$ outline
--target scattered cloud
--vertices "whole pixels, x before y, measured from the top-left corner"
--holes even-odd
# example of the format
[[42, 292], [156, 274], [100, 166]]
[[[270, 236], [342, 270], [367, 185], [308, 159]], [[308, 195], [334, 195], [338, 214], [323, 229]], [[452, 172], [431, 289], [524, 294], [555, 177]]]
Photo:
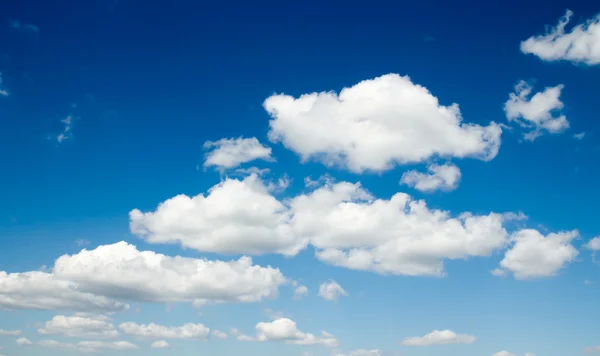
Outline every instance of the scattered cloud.
[[593, 284], [594, 282], [590, 280], [584, 280], [584, 284], [589, 285]]
[[3, 83], [2, 72], [0, 72], [0, 97], [4, 97], [9, 96], [10, 93], [5, 89], [4, 90]]
[[194, 339], [205, 340], [209, 337], [210, 329], [202, 324], [185, 323], [184, 325], [177, 327], [172, 327], [164, 326], [152, 323], [147, 325], [143, 325], [130, 322], [119, 324], [119, 329], [126, 334], [141, 337], [159, 339]]
[[585, 247], [595, 252], [596, 252], [600, 251], [600, 235], [589, 240]]
[[90, 244], [90, 241], [83, 239], [80, 238], [75, 241], [75, 244], [79, 247], [81, 247], [86, 246]]
[[305, 346], [322, 345], [329, 347], [337, 347], [339, 343], [337, 339], [332, 335], [324, 331], [318, 336], [300, 331], [293, 320], [286, 318], [282, 318], [269, 322], [261, 322], [256, 325], [256, 336], [252, 337], [242, 334], [236, 329], [232, 330], [232, 334], [236, 336], [239, 341], [256, 341], [263, 342], [270, 341], [285, 342], [285, 343]]
[[119, 335], [117, 331], [107, 317], [103, 316], [84, 316], [80, 315], [70, 316], [56, 315], [51, 320], [46, 322], [44, 326], [38, 329], [38, 332], [43, 335], [53, 335], [57, 334], [65, 337], [76, 338], [86, 338], [97, 339], [114, 338]]
[[595, 65], [600, 64], [600, 14], [582, 23], [575, 25], [568, 33], [564, 30], [569, 23], [573, 14], [572, 10], [567, 10], [564, 16], [558, 20], [558, 24], [554, 27], [550, 27], [546, 34], [533, 36], [522, 42], [520, 46], [522, 52], [526, 54], [532, 54], [546, 61], [555, 61], [564, 60], [576, 63], [583, 63], [589, 65]]
[[65, 118], [61, 120], [61, 122], [64, 126], [63, 131], [59, 134], [56, 137], [57, 142], [60, 143], [72, 137], [72, 131], [74, 116], [70, 115]]
[[512, 247], [506, 252], [504, 257], [500, 264], [500, 268], [496, 269], [491, 273], [497, 276], [503, 275], [507, 272], [512, 272], [516, 279], [527, 279], [554, 276], [567, 264], [575, 260], [578, 255], [578, 251], [571, 245], [571, 241], [579, 236], [578, 230], [555, 233], [550, 233], [545, 236], [537, 230], [533, 229], [525, 229], [515, 232], [511, 237]]
[[274, 94], [265, 100], [263, 107], [271, 116], [269, 138], [274, 143], [281, 142], [284, 146], [300, 155], [303, 162], [313, 159], [330, 166], [338, 166], [357, 173], [368, 171], [380, 172], [391, 169], [398, 164], [423, 162], [433, 157], [472, 157], [488, 161], [496, 157], [501, 143], [501, 127], [495, 123], [485, 126], [463, 122], [458, 105], [443, 106], [425, 87], [413, 83], [409, 77], [396, 74], [390, 74], [361, 82], [349, 88], [345, 88], [338, 94], [332, 91], [306, 94], [296, 98], [283, 94]]
[[574, 134], [573, 137], [578, 140], [583, 140], [586, 134], [586, 132], [579, 132], [581, 133]]
[[35, 25], [26, 23], [23, 23], [17, 20], [13, 19], [9, 20], [9, 26], [14, 29], [19, 30], [26, 32], [37, 33], [39, 32], [39, 27]]
[[268, 161], [274, 161], [271, 155], [272, 151], [271, 148], [262, 145], [255, 137], [249, 138], [240, 138], [221, 139], [215, 142], [207, 141], [204, 145], [205, 149], [210, 150], [205, 156], [204, 168], [213, 166], [222, 170], [233, 169], [244, 163], [260, 159]]
[[212, 333], [213, 336], [219, 339], [225, 339], [229, 336], [227, 334], [218, 330], [213, 330]]
[[[570, 127], [565, 115], [561, 114], [564, 105], [560, 98], [561, 92], [564, 87], [562, 84], [554, 87], [546, 87], [543, 92], [538, 92], [531, 96], [533, 87], [524, 81], [520, 81], [515, 87], [515, 93], [511, 93], [508, 100], [504, 106], [505, 113], [508, 120], [517, 122], [521, 126], [532, 130], [524, 135], [524, 139], [533, 141], [542, 134], [543, 131], [556, 134], [564, 131]], [[557, 111], [557, 115], [553, 114]]]
[[91, 352], [98, 352], [103, 349], [118, 350], [128, 350], [139, 349], [136, 345], [126, 341], [115, 341], [111, 342], [99, 341], [83, 341], [76, 343], [68, 343], [51, 340], [42, 340], [35, 345], [47, 348], [58, 349], [88, 353]]
[[600, 354], [600, 346], [595, 346], [597, 347], [588, 347], [584, 349], [584, 352], [590, 354], [596, 354], [596, 353]]
[[309, 292], [309, 291], [308, 287], [304, 285], [300, 285], [298, 282], [294, 281], [293, 281], [294, 293], [294, 299], [296, 300], [300, 299], [305, 296], [308, 296]]
[[348, 293], [336, 282], [332, 280], [320, 284], [319, 291], [318, 295], [324, 299], [328, 301], [334, 301], [338, 300], [341, 296], [348, 296]]
[[364, 349], [357, 349], [347, 354], [337, 353], [336, 353], [331, 356], [382, 356], [383, 354], [381, 350], [377, 349], [368, 350]]
[[208, 303], [229, 302], [253, 302], [277, 296], [279, 287], [287, 281], [278, 269], [253, 265], [251, 257], [243, 257], [228, 262], [179, 257], [170, 257], [150, 251], [138, 251], [136, 247], [125, 242], [121, 242], [110, 245], [100, 246], [93, 250], [85, 250], [73, 255], [64, 255], [57, 259], [51, 273], [38, 272], [12, 273], [0, 272], [0, 307], [6, 309], [51, 309], [85, 311], [120, 311], [128, 309], [128, 305], [116, 300], [129, 300], [137, 302], [174, 303], [181, 302], [193, 302], [197, 307]]
[[19, 330], [8, 330], [0, 329], [0, 336], [19, 336], [23, 333]]
[[410, 337], [405, 339], [402, 343], [405, 346], [431, 346], [435, 345], [456, 344], [471, 344], [476, 341], [476, 337], [466, 334], [457, 334], [452, 331], [448, 330], [435, 330], [430, 333], [422, 337]]
[[17, 338], [16, 343], [20, 346], [25, 346], [32, 345], [32, 342], [26, 338], [23, 337], [18, 339]]
[[423, 173], [413, 170], [404, 173], [401, 178], [400, 183], [413, 187], [413, 188], [423, 192], [432, 192], [437, 190], [450, 191], [457, 188], [461, 178], [461, 171], [457, 166], [449, 163], [442, 165], [432, 164], [427, 167], [428, 173]]
[[151, 344], [151, 348], [164, 349], [169, 348], [170, 346], [167, 341], [163, 340], [159, 340], [157, 341], [156, 341]]

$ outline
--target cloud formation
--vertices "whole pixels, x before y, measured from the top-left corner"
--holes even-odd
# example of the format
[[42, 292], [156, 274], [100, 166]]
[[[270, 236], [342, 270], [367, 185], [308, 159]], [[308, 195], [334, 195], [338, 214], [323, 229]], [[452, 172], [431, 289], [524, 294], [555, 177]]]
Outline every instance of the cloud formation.
[[72, 338], [82, 338], [99, 339], [114, 338], [119, 335], [113, 324], [109, 322], [110, 319], [104, 316], [84, 316], [80, 315], [70, 316], [56, 315], [51, 320], [46, 322], [44, 326], [38, 329], [38, 333], [45, 335], [59, 335]]
[[564, 106], [563, 102], [560, 99], [561, 92], [564, 87], [562, 84], [554, 87], [546, 87], [543, 92], [538, 92], [531, 96], [533, 87], [524, 81], [520, 81], [515, 87], [515, 93], [511, 93], [508, 100], [504, 106], [505, 113], [508, 120], [517, 122], [521, 126], [532, 130], [524, 135], [525, 140], [533, 141], [541, 135], [543, 131], [556, 134], [564, 131], [569, 127], [569, 123], [566, 118], [561, 112]]
[[522, 42], [520, 46], [522, 52], [526, 54], [532, 54], [546, 61], [557, 61], [562, 60], [590, 65], [595, 65], [600, 64], [600, 14], [580, 24], [575, 25], [569, 32], [564, 30], [569, 23], [573, 14], [572, 10], [567, 10], [564, 16], [560, 18], [558, 23], [555, 27], [551, 27], [545, 34], [533, 36]]
[[351, 87], [345, 88], [338, 94], [334, 92], [309, 93], [296, 98], [283, 94], [274, 94], [263, 102], [264, 109], [271, 115], [269, 137], [272, 142], [281, 142], [287, 148], [297, 153], [303, 161], [314, 159], [328, 166], [339, 166], [354, 172], [372, 171], [379, 172], [388, 170], [399, 164], [422, 162], [432, 157], [472, 157], [484, 160], [492, 160], [498, 152], [501, 142], [501, 127], [493, 122], [486, 126], [463, 122], [458, 105], [443, 106], [425, 87], [413, 83], [409, 77], [396, 74], [390, 74], [362, 81]]
[[213, 166], [222, 170], [235, 168], [244, 163], [259, 159], [269, 161], [273, 161], [271, 154], [271, 148], [262, 145], [255, 137], [249, 138], [240, 138], [221, 139], [214, 142], [208, 141], [204, 144], [204, 148], [210, 151], [205, 154], [204, 168]]
[[417, 190], [424, 192], [432, 192], [437, 190], [450, 191], [457, 188], [461, 178], [461, 171], [455, 164], [447, 163], [442, 165], [432, 164], [427, 167], [428, 173], [423, 173], [413, 170], [404, 173], [401, 178], [400, 183], [412, 187]]
[[338, 300], [341, 296], [348, 296], [348, 293], [336, 282], [330, 279], [330, 281], [322, 283], [319, 288], [318, 295], [324, 299], [328, 301], [334, 301]]

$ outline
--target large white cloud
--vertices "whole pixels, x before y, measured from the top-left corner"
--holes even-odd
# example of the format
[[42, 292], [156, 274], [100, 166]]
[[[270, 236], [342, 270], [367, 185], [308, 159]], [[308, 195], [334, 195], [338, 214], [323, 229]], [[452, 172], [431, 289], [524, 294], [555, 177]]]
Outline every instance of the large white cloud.
[[464, 259], [476, 256], [487, 256], [506, 244], [508, 235], [502, 224], [507, 216], [500, 214], [476, 215], [466, 212], [454, 217], [447, 211], [429, 209], [424, 201], [414, 200], [407, 194], [397, 193], [389, 199], [377, 199], [358, 184], [325, 180], [310, 187], [311, 191], [280, 201], [269, 194], [258, 176], [252, 175], [242, 180], [228, 179], [212, 188], [208, 197], [198, 196], [192, 199], [180, 196], [161, 204], [155, 212], [143, 214], [135, 209], [130, 215], [132, 231], [152, 242], [180, 242], [187, 247], [193, 247], [201, 251], [257, 254], [275, 252], [292, 255], [303, 249], [309, 243], [316, 247], [318, 258], [324, 262], [353, 269], [367, 270], [383, 273], [410, 275], [443, 275], [443, 260], [448, 259]]
[[578, 255], [578, 251], [572, 246], [571, 241], [580, 235], [577, 230], [555, 233], [551, 233], [545, 236], [537, 230], [531, 229], [525, 229], [515, 232], [511, 237], [513, 245], [505, 254], [504, 258], [500, 263], [500, 268], [493, 271], [494, 275], [501, 275], [507, 272], [513, 272], [515, 279], [524, 279], [555, 276], [554, 275], [567, 264], [575, 260]]
[[64, 255], [55, 262], [53, 273], [61, 278], [77, 283], [80, 289], [88, 292], [120, 299], [153, 302], [185, 302], [189, 301], [201, 304], [208, 302], [251, 302], [277, 296], [279, 286], [286, 283], [286, 279], [278, 269], [253, 265], [251, 257], [243, 257], [229, 262], [179, 257], [170, 257], [150, 251], [138, 251], [136, 247], [125, 242], [121, 242], [110, 245], [100, 246], [93, 250], [84, 250], [74, 255]]
[[180, 195], [161, 203], [154, 212], [143, 213], [137, 209], [130, 211], [130, 228], [133, 233], [152, 243], [179, 243], [183, 246], [209, 252], [235, 254], [239, 253], [256, 254], [275, 252], [293, 256], [307, 245], [293, 234], [288, 223], [290, 215], [285, 205], [272, 196], [268, 188], [256, 173], [251, 175], [242, 180], [227, 179], [211, 188], [206, 196], [202, 194], [192, 197]]
[[210, 332], [209, 328], [201, 324], [185, 323], [184, 325], [176, 327], [169, 327], [152, 323], [145, 325], [132, 322], [128, 322], [119, 324], [119, 327], [125, 334], [149, 338], [160, 339], [195, 339], [206, 340], [208, 337]]
[[564, 16], [558, 22], [557, 26], [551, 28], [545, 34], [533, 36], [529, 38], [521, 43], [521, 51], [526, 54], [532, 54], [546, 61], [554, 61], [563, 60], [591, 65], [595, 65], [600, 64], [600, 14], [599, 14], [583, 23], [575, 25], [568, 33], [565, 29], [573, 15], [573, 11], [567, 10]]
[[560, 98], [561, 93], [564, 86], [560, 85], [545, 88], [543, 92], [538, 92], [531, 96], [532, 91], [532, 87], [524, 81], [520, 81], [515, 87], [515, 93], [510, 93], [508, 101], [504, 104], [504, 109], [508, 120], [517, 122], [524, 127], [531, 128], [531, 131], [525, 134], [524, 138], [531, 141], [535, 140], [544, 131], [551, 133], [559, 133], [570, 127], [566, 117], [559, 112], [563, 109], [564, 105]]
[[214, 166], [221, 169], [231, 169], [237, 167], [242, 164], [258, 159], [272, 161], [271, 152], [271, 148], [264, 146], [255, 138], [241, 138], [221, 139], [215, 142], [207, 141], [204, 145], [205, 149], [210, 149], [205, 158], [204, 167]]
[[240, 341], [261, 341], [259, 342], [274, 341], [285, 342], [285, 343], [305, 346], [322, 345], [329, 347], [336, 347], [339, 343], [337, 339], [332, 335], [322, 330], [321, 336], [316, 336], [313, 334], [300, 331], [294, 321], [288, 318], [280, 318], [270, 322], [261, 322], [256, 325], [256, 336], [252, 337], [242, 334], [236, 329], [232, 330], [232, 334]]
[[119, 335], [112, 323], [110, 323], [108, 318], [104, 316], [84, 316], [78, 315], [70, 316], [56, 315], [51, 320], [46, 322], [44, 326], [38, 329], [38, 333], [45, 335], [58, 334], [66, 337], [77, 338], [103, 339], [104, 338], [114, 338]]
[[104, 311], [121, 311], [127, 309], [129, 305], [109, 299], [101, 295], [96, 295], [81, 291], [76, 283], [58, 278], [54, 274], [36, 271], [21, 273], [7, 273], [0, 270], [0, 308], [7, 309], [71, 310]]
[[410, 337], [403, 340], [402, 344], [406, 346], [430, 346], [434, 345], [455, 344], [471, 344], [476, 341], [476, 337], [466, 334], [456, 334], [455, 332], [448, 330], [435, 330], [430, 333], [422, 337]]
[[448, 163], [442, 165], [432, 164], [427, 167], [428, 173], [424, 173], [413, 170], [404, 173], [401, 178], [401, 184], [405, 184], [423, 192], [430, 192], [438, 190], [447, 191], [453, 190], [457, 188], [461, 177], [461, 172], [458, 166]]
[[347, 296], [349, 294], [336, 282], [332, 280], [325, 282], [320, 285], [318, 295], [324, 299], [328, 301], [334, 301], [338, 299], [343, 296]]
[[425, 87], [413, 83], [409, 77], [396, 74], [389, 74], [361, 82], [340, 92], [325, 92], [305, 94], [297, 98], [283, 94], [275, 94], [265, 100], [263, 106], [271, 116], [269, 137], [272, 142], [282, 142], [284, 146], [300, 155], [303, 161], [315, 159], [329, 166], [337, 165], [355, 172], [387, 170], [398, 164], [424, 161], [434, 156], [449, 157], [472, 157], [489, 160], [495, 157], [500, 146], [501, 127], [495, 123], [485, 126], [463, 122], [458, 105], [443, 106]]

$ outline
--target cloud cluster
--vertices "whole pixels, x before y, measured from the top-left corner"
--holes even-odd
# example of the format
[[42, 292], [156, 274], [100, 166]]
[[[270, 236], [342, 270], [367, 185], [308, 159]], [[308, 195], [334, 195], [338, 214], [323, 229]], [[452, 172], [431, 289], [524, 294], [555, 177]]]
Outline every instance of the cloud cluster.
[[434, 345], [457, 344], [471, 344], [475, 342], [477, 338], [471, 335], [465, 334], [456, 334], [455, 332], [448, 330], [435, 330], [421, 337], [410, 337], [403, 340], [402, 343], [405, 346], [430, 346]]
[[251, 257], [243, 257], [228, 262], [179, 257], [170, 257], [150, 251], [139, 251], [135, 246], [122, 242], [100, 246], [93, 250], [85, 250], [73, 255], [64, 255], [57, 259], [51, 273], [39, 272], [11, 273], [0, 272], [0, 307], [7, 309], [54, 309], [84, 311], [120, 311], [128, 308], [124, 301], [168, 303], [181, 302], [191, 302], [197, 305], [219, 302], [253, 302], [277, 296], [279, 287], [288, 281], [278, 269], [253, 265]]
[[51, 320], [46, 322], [44, 326], [38, 329], [38, 332], [43, 335], [60, 335], [65, 337], [76, 338], [102, 339], [109, 338], [114, 338], [119, 335], [113, 324], [109, 322], [110, 319], [104, 316], [88, 316], [80, 315], [70, 316], [56, 315]]
[[[565, 115], [559, 114], [564, 105], [560, 98], [561, 92], [564, 86], [560, 85], [545, 88], [543, 92], [538, 92], [531, 96], [532, 88], [526, 81], [520, 81], [515, 87], [515, 93], [509, 94], [509, 100], [505, 103], [504, 108], [508, 121], [515, 121], [524, 127], [533, 129], [524, 135], [525, 140], [533, 141], [541, 135], [542, 131], [553, 133], [560, 133], [570, 127]], [[558, 111], [557, 115], [553, 114]]]
[[427, 167], [428, 173], [424, 173], [413, 170], [404, 173], [401, 178], [400, 183], [413, 187], [413, 188], [423, 192], [432, 192], [437, 190], [450, 191], [457, 188], [461, 177], [461, 170], [454, 164], [447, 163], [442, 165], [432, 164]]
[[555, 27], [550, 28], [546, 34], [533, 36], [522, 42], [520, 47], [522, 52], [526, 54], [532, 54], [546, 61], [554, 61], [563, 60], [590, 65], [595, 65], [600, 64], [600, 14], [582, 23], [575, 26], [567, 33], [565, 29], [573, 15], [573, 11], [567, 10], [565, 14], [559, 21]]
[[487, 126], [463, 122], [458, 105], [443, 106], [426, 88], [412, 82], [409, 77], [396, 74], [389, 74], [363, 81], [351, 87], [345, 88], [338, 94], [334, 92], [309, 93], [296, 98], [283, 94], [272, 95], [264, 101], [263, 107], [271, 116], [269, 137], [272, 142], [281, 142], [287, 148], [297, 153], [303, 161], [314, 159], [328, 166], [340, 166], [353, 172], [374, 171], [379, 172], [388, 170], [399, 164], [422, 162], [432, 157], [472, 157], [484, 160], [493, 159], [498, 152], [501, 142], [501, 127], [493, 122]]
[[271, 154], [271, 148], [264, 146], [255, 138], [241, 138], [220, 139], [214, 142], [208, 141], [204, 144], [204, 148], [210, 151], [205, 156], [204, 168], [213, 166], [219, 169], [231, 169], [237, 167], [242, 164], [255, 160], [260, 159], [268, 161], [273, 161]]

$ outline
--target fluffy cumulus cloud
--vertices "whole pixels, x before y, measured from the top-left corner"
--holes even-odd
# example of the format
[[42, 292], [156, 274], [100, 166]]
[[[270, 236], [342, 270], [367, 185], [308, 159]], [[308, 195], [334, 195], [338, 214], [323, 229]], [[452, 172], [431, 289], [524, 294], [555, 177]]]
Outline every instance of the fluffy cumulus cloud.
[[262, 179], [256, 174], [252, 174], [242, 180], [228, 179], [210, 188], [207, 195], [201, 194], [194, 197], [179, 195], [161, 203], [155, 211], [144, 213], [136, 209], [130, 212], [130, 228], [133, 233], [152, 243], [179, 243], [183, 246], [201, 251], [230, 254], [258, 254], [274, 252], [293, 256], [307, 245], [295, 237], [289, 224], [290, 212], [284, 204], [271, 195], [270, 191]]
[[413, 170], [404, 173], [401, 178], [401, 183], [423, 192], [430, 192], [438, 190], [449, 191], [456, 189], [461, 178], [461, 172], [458, 166], [448, 163], [442, 165], [432, 164], [428, 166], [428, 173], [424, 173]]
[[11, 273], [0, 272], [0, 307], [4, 309], [36, 309], [47, 310], [54, 309], [65, 310], [111, 312], [127, 310], [130, 306], [120, 301], [153, 302], [161, 303], [192, 302], [198, 306], [208, 303], [225, 302], [254, 302], [266, 298], [276, 297], [280, 286], [288, 282], [278, 269], [254, 265], [250, 257], [241, 257], [237, 260], [225, 261], [166, 256], [152, 251], [139, 251], [136, 247], [125, 242], [113, 244], [100, 246], [93, 250], [85, 250], [73, 255], [64, 255], [57, 259], [51, 273], [39, 272]]
[[495, 275], [502, 275], [508, 272], [513, 273], [516, 279], [525, 279], [554, 276], [561, 269], [567, 264], [575, 260], [578, 255], [578, 251], [572, 246], [571, 241], [580, 235], [577, 230], [555, 233], [550, 233], [545, 236], [537, 230], [531, 229], [524, 229], [516, 232], [511, 236], [512, 246], [506, 253], [500, 264], [500, 268], [496, 269], [491, 272]]
[[156, 341], [151, 344], [151, 348], [161, 349], [165, 349], [170, 347], [170, 346], [167, 341], [163, 340], [160, 340]]
[[255, 138], [239, 138], [222, 139], [214, 142], [208, 140], [204, 145], [205, 149], [209, 150], [205, 156], [204, 168], [213, 166], [219, 169], [231, 169], [248, 162], [259, 159], [272, 161], [271, 152], [271, 148], [264, 146]]
[[505, 246], [508, 235], [502, 224], [508, 217], [500, 214], [477, 215], [465, 212], [453, 217], [446, 211], [429, 209], [423, 200], [415, 200], [405, 193], [394, 194], [390, 199], [376, 199], [358, 183], [341, 182], [325, 179], [311, 185], [308, 192], [280, 201], [269, 193], [260, 177], [252, 175], [243, 180], [227, 179], [209, 190], [209, 194], [193, 197], [179, 196], [162, 203], [156, 211], [147, 213], [135, 210], [130, 213], [131, 231], [153, 243], [179, 242], [184, 246], [207, 252], [260, 254], [276, 252], [293, 256], [311, 243], [316, 249], [318, 259], [333, 265], [388, 274], [440, 276], [444, 274], [443, 261], [447, 259], [463, 259], [479, 256], [488, 256], [495, 250]]
[[523, 127], [532, 129], [524, 135], [524, 139], [532, 141], [541, 135], [543, 131], [551, 133], [559, 133], [570, 127], [566, 118], [566, 116], [561, 114], [564, 105], [560, 98], [564, 85], [558, 85], [554, 87], [548, 87], [532, 96], [531, 95], [533, 89], [531, 85], [524, 81], [520, 81], [515, 87], [515, 93], [509, 94], [509, 100], [505, 103], [504, 108], [508, 121], [515, 121]]
[[65, 279], [78, 283], [80, 289], [92, 293], [102, 294], [115, 298], [151, 302], [194, 302], [198, 304], [209, 302], [252, 302], [277, 295], [279, 286], [287, 281], [278, 269], [253, 265], [251, 257], [243, 257], [229, 262], [179, 257], [171, 257], [150, 251], [139, 251], [136, 247], [125, 242], [120, 242], [110, 245], [100, 246], [93, 250], [83, 250], [78, 254], [61, 256], [55, 263], [53, 273]]
[[56, 315], [51, 320], [46, 322], [44, 326], [38, 329], [38, 332], [43, 335], [53, 335], [55, 334], [73, 338], [89, 338], [93, 339], [114, 338], [118, 336], [118, 332], [106, 316], [88, 316], [80, 315], [70, 316]]
[[343, 296], [347, 296], [349, 294], [336, 282], [332, 280], [325, 282], [320, 285], [318, 295], [324, 299], [328, 301], [334, 301], [338, 299]]
[[205, 340], [209, 337], [210, 329], [202, 324], [187, 323], [181, 326], [173, 327], [164, 326], [152, 323], [147, 325], [132, 323], [134, 322], [127, 322], [119, 325], [119, 329], [123, 331], [125, 334], [147, 338], [162, 339], [194, 339]]
[[458, 105], [443, 106], [425, 87], [413, 83], [409, 77], [395, 74], [389, 74], [361, 82], [340, 92], [325, 92], [305, 94], [297, 98], [283, 94], [275, 94], [265, 100], [263, 106], [271, 116], [269, 137], [272, 142], [281, 142], [287, 148], [297, 153], [303, 161], [315, 159], [329, 166], [340, 166], [354, 172], [373, 171], [385, 171], [399, 164], [421, 162], [435, 156], [446, 157], [472, 157], [489, 160], [495, 157], [500, 146], [501, 127], [493, 122], [487, 126], [463, 122]]
[[67, 351], [74, 351], [86, 353], [98, 352], [104, 350], [134, 350], [139, 348], [136, 345], [126, 341], [115, 341], [111, 342], [103, 341], [83, 341], [76, 343], [71, 343], [61, 342], [54, 340], [43, 340], [36, 343], [36, 346], [47, 348], [64, 350]]
[[338, 344], [338, 340], [332, 335], [324, 331], [318, 336], [298, 330], [296, 323], [292, 320], [287, 318], [282, 318], [269, 322], [261, 322], [256, 325], [256, 335], [253, 339], [244, 335], [238, 334], [238, 340], [244, 340], [249, 341], [253, 340], [262, 342], [269, 341], [277, 341], [291, 344], [307, 346], [318, 345], [323, 345], [329, 347], [336, 347]]
[[410, 337], [403, 340], [402, 344], [406, 346], [430, 346], [434, 345], [457, 344], [471, 344], [476, 341], [476, 337], [466, 334], [456, 334], [455, 332], [448, 330], [435, 330], [430, 333], [422, 337]]
[[588, 243], [584, 246], [587, 248], [592, 251], [596, 252], [600, 251], [600, 236], [597, 236], [588, 241]]
[[573, 11], [567, 10], [565, 15], [561, 18], [556, 26], [549, 29], [546, 34], [533, 36], [529, 38], [521, 43], [521, 51], [526, 54], [532, 54], [546, 61], [554, 61], [563, 60], [590, 65], [595, 65], [600, 64], [600, 14], [582, 23], [576, 25], [567, 32], [566, 27], [569, 23], [573, 15]]
[[109, 299], [104, 296], [81, 291], [76, 283], [68, 280], [61, 279], [54, 274], [36, 271], [9, 274], [0, 270], [0, 309], [27, 309], [50, 310], [56, 309], [60, 310], [111, 311], [121, 311], [128, 308], [128, 304]]

